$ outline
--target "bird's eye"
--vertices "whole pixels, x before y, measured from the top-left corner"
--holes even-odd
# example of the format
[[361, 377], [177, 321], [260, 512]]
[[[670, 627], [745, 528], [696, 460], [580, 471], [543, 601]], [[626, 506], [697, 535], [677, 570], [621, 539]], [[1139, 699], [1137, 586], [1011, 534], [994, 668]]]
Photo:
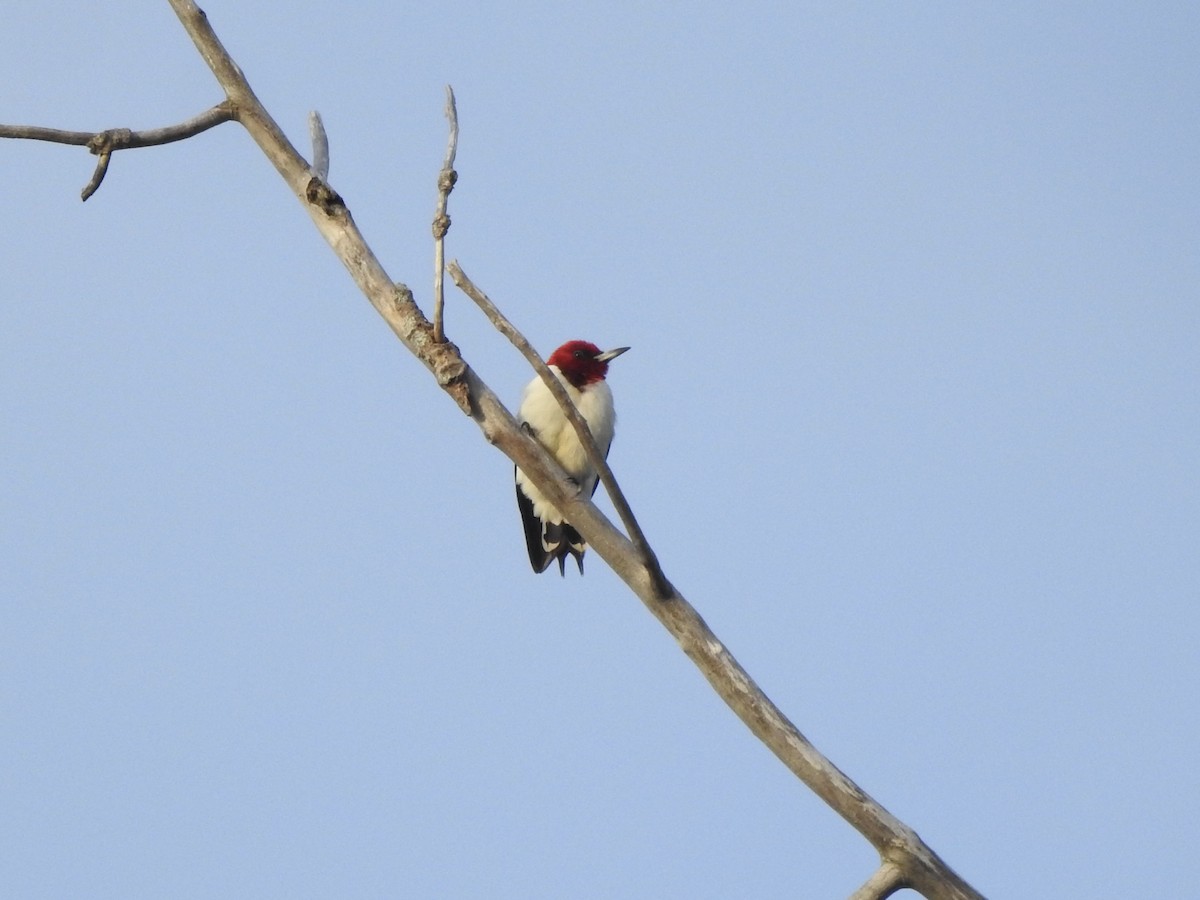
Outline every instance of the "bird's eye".
[[581, 350], [576, 350], [573, 355], [575, 359], [580, 360], [587, 358], [587, 354]]

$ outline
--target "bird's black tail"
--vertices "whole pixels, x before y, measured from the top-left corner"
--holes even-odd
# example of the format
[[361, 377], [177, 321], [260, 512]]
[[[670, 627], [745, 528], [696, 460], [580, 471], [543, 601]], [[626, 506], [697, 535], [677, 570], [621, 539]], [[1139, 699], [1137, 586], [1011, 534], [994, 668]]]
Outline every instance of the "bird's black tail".
[[586, 543], [575, 529], [566, 522], [555, 523], [543, 522], [534, 512], [532, 500], [525, 494], [518, 482], [515, 488], [531, 566], [536, 573], [542, 573], [557, 559], [561, 575], [565, 578], [565, 561], [568, 556], [575, 557], [581, 576], [583, 573], [583, 556], [586, 549]]

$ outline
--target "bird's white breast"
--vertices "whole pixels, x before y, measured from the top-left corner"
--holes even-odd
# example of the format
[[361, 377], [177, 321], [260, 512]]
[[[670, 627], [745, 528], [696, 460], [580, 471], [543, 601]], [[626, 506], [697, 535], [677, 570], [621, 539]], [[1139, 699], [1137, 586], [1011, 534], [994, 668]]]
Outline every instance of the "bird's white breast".
[[[553, 455], [563, 469], [577, 481], [584, 496], [590, 496], [597, 477], [575, 432], [549, 389], [539, 377], [530, 382], [525, 389], [517, 419], [533, 428], [539, 442]], [[611, 389], [603, 380], [586, 385], [582, 391], [563, 380], [556, 367], [551, 367], [588, 425], [602, 454], [606, 456], [611, 445], [615, 429], [615, 413]], [[540, 515], [553, 511], [555, 520], [561, 521], [561, 517], [519, 470], [516, 478], [534, 504], [535, 512]]]

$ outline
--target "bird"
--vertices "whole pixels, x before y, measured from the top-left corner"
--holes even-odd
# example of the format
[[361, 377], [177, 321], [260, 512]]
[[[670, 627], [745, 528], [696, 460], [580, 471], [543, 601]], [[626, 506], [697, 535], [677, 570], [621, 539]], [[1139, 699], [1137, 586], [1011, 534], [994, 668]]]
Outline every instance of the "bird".
[[[595, 344], [581, 340], [570, 340], [558, 347], [547, 359], [547, 365], [562, 384], [588, 426], [602, 455], [607, 457], [613, 438], [616, 418], [612, 392], [606, 380], [609, 363], [631, 348], [622, 347], [602, 352]], [[599, 474], [590, 462], [576, 432], [549, 388], [539, 374], [525, 387], [517, 416], [522, 428], [549, 452], [586, 497], [594, 495]], [[566, 558], [573, 555], [582, 576], [586, 542], [520, 469], [515, 466], [515, 486], [530, 562], [535, 573], [542, 573], [556, 560], [564, 578]]]

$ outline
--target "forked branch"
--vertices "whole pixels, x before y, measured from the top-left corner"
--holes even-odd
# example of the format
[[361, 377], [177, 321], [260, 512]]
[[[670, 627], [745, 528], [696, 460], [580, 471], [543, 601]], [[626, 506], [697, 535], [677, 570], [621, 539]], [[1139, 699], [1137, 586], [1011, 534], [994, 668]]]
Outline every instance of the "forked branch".
[[87, 147], [98, 159], [92, 178], [81, 192], [81, 200], [86, 201], [98, 189], [107, 172], [112, 153], [119, 150], [158, 146], [189, 138], [235, 118], [234, 107], [227, 102], [223, 102], [190, 119], [175, 125], [141, 131], [119, 128], [96, 132], [69, 131], [38, 126], [0, 125], [0, 137], [7, 138], [36, 140]]

